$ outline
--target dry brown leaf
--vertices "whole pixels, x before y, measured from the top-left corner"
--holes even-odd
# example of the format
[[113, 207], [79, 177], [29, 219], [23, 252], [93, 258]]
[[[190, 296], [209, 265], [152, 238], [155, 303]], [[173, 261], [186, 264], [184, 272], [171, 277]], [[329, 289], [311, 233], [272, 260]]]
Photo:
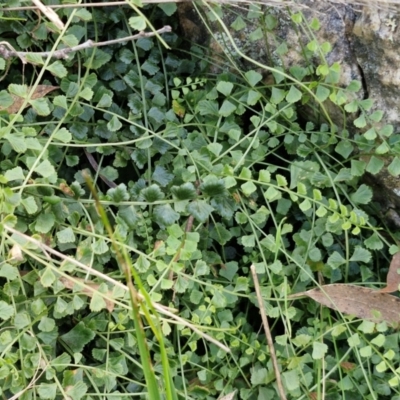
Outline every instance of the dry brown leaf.
[[233, 400], [237, 391], [236, 390], [218, 399], [219, 400]]
[[[82, 285], [82, 289], [80, 291], [87, 296], [92, 297], [94, 292], [98, 290], [101, 285], [96, 283], [79, 278], [69, 278], [64, 276], [60, 278], [61, 283], [67, 288], [72, 290], [77, 283]], [[114, 302], [104, 297], [105, 304], [106, 302], [106, 307], [109, 312], [112, 312], [114, 308]], [[112, 298], [112, 291], [107, 291], [107, 296]]]
[[75, 194], [71, 188], [65, 183], [60, 183], [59, 187], [62, 192], [67, 195], [74, 198]]
[[400, 268], [400, 252], [399, 252], [394, 255], [390, 264], [389, 270], [387, 276], [387, 286], [384, 288], [379, 290], [379, 292], [384, 293], [389, 293], [393, 292], [398, 291], [399, 286], [400, 282], [400, 274], [397, 272]]
[[340, 363], [341, 368], [346, 371], [346, 372], [351, 371], [355, 369], [357, 365], [355, 363], [347, 362], [349, 361], [344, 361]]
[[359, 318], [366, 319], [375, 322], [380, 322], [385, 321], [395, 326], [400, 323], [400, 298], [394, 296], [380, 291], [359, 286], [344, 284], [329, 284], [304, 292], [289, 296], [289, 298], [297, 298], [301, 296], [306, 296], [311, 298], [323, 305], [346, 314], [353, 315]]
[[[30, 98], [32, 100], [41, 98], [50, 92], [55, 90], [59, 88], [58, 86], [44, 85], [38, 85]], [[18, 112], [24, 103], [25, 99], [14, 94], [10, 94], [14, 101], [12, 105], [6, 108], [0, 106], [0, 110], [6, 110], [10, 114], [14, 114]], [[26, 103], [24, 108], [30, 107], [30, 103]], [[30, 91], [32, 87], [28, 87], [28, 94]]]

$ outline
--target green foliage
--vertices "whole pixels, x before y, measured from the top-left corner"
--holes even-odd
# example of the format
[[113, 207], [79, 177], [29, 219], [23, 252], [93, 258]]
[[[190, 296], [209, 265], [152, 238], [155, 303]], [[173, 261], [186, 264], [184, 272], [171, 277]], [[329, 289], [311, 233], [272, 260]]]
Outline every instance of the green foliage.
[[[377, 174], [386, 166], [393, 177], [400, 175], [400, 153], [392, 126], [381, 126], [382, 114], [369, 99], [354, 100], [362, 85], [355, 80], [345, 88], [339, 88], [340, 64], [327, 65], [325, 57], [331, 50], [331, 43], [320, 43], [311, 35], [303, 50], [321, 59], [320, 65], [269, 68], [276, 84], [266, 85], [258, 67], [236, 74], [240, 67], [209, 75], [204, 50], [194, 44], [188, 53], [180, 51], [182, 40], [174, 32], [162, 36], [172, 50], [164, 49], [154, 36], [71, 53], [68, 59], [45, 62], [34, 53], [54, 47], [75, 46], [85, 38], [96, 42], [133, 35], [153, 24], [170, 24], [177, 7], [173, 3], [146, 7], [142, 11], [119, 7], [73, 10], [60, 7], [58, 14], [70, 23], [63, 37], [48, 29], [47, 22], [34, 20], [27, 10], [17, 14], [21, 20], [2, 20], [1, 30], [19, 50], [29, 51], [33, 79], [23, 79], [19, 68], [9, 68], [0, 97], [0, 191], [2, 247], [0, 266], [1, 291], [0, 308], [0, 394], [8, 398], [26, 389], [26, 398], [89, 398], [89, 392], [117, 398], [136, 396], [155, 398], [216, 399], [237, 389], [239, 399], [276, 398], [274, 371], [264, 335], [260, 334], [261, 321], [249, 269], [253, 263], [260, 278], [262, 296], [271, 324], [283, 382], [288, 398], [299, 399], [326, 388], [328, 398], [375, 398], [392, 395], [400, 383], [397, 335], [384, 324], [362, 323], [318, 307], [311, 299], [289, 302], [287, 295], [317, 286], [318, 281], [372, 283], [382, 279], [375, 267], [390, 245], [374, 213], [371, 187], [361, 181], [365, 173]], [[236, 16], [231, 28], [240, 32], [250, 21], [263, 23], [248, 36], [250, 41], [258, 40], [278, 26], [273, 13], [263, 13], [260, 5], [250, 4], [247, 16]], [[327, 99], [353, 119], [352, 125], [335, 126], [323, 107]], [[299, 106], [319, 107], [326, 122], [302, 121]], [[290, 18], [295, 25], [305, 24], [312, 32], [321, 28], [318, 20], [307, 21], [300, 11]], [[57, 89], [41, 98], [28, 98], [32, 86], [48, 84]], [[126, 289], [125, 266], [131, 269], [141, 301]], [[15, 115], [6, 112], [18, 96], [27, 102]], [[216, 21], [225, 10], [217, 6], [207, 16]], [[278, 50], [283, 55], [288, 46], [283, 41]], [[94, 168], [83, 147], [99, 166]], [[216, 343], [200, 335], [207, 333]], [[229, 347], [230, 354], [217, 344]], [[169, 315], [161, 312], [170, 306]]]

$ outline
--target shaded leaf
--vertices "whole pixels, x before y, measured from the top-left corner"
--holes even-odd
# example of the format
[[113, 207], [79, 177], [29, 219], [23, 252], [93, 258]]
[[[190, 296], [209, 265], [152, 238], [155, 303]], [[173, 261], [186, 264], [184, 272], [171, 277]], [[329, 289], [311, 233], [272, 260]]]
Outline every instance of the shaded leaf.
[[51, 268], [52, 267], [47, 267], [44, 271], [40, 279], [41, 283], [44, 287], [50, 287], [53, 283], [55, 281], [56, 277], [54, 273]]
[[228, 117], [230, 115], [236, 110], [236, 106], [231, 102], [229, 100], [225, 100], [222, 105], [218, 112], [218, 114], [224, 117]]
[[372, 197], [372, 192], [371, 188], [364, 184], [362, 184], [357, 190], [357, 191], [350, 196], [352, 201], [356, 203], [357, 204], [367, 204], [371, 201]]
[[324, 343], [318, 342], [314, 342], [313, 345], [312, 359], [322, 359], [327, 351], [328, 351], [328, 346]]
[[114, 132], [120, 130], [122, 126], [122, 124], [119, 119], [115, 114], [107, 124], [107, 128], [112, 132]]
[[233, 83], [231, 82], [221, 81], [217, 84], [216, 88], [219, 92], [226, 96], [230, 95], [233, 88]]
[[167, 16], [170, 16], [175, 13], [177, 9], [177, 5], [174, 3], [162, 3], [158, 4], [158, 7], [162, 9]]
[[46, 68], [47, 70], [57, 77], [62, 78], [66, 76], [68, 72], [66, 68], [64, 66], [60, 61], [55, 61]]
[[388, 167], [388, 171], [391, 175], [396, 176], [400, 175], [400, 159], [396, 156]]
[[364, 240], [364, 243], [367, 248], [373, 250], [380, 250], [382, 249], [384, 245], [379, 236], [375, 231], [370, 237]]
[[106, 241], [102, 238], [98, 238], [91, 246], [94, 253], [95, 254], [102, 254], [106, 253], [109, 249], [109, 248]]
[[218, 178], [214, 176], [211, 175], [205, 179], [203, 183], [201, 184], [200, 189], [204, 195], [212, 197], [222, 196], [222, 195], [226, 194], [226, 192], [224, 180]]
[[219, 155], [223, 147], [220, 143], [209, 143], [211, 144], [207, 145], [207, 149], [211, 152], [217, 156]]
[[24, 175], [23, 171], [21, 167], [15, 167], [15, 168], [8, 170], [4, 175], [8, 181], [17, 180], [22, 180], [24, 179]]
[[39, 174], [45, 178], [47, 178], [51, 176], [56, 174], [56, 172], [53, 166], [50, 162], [49, 160], [45, 160], [40, 163], [40, 164], [36, 166], [34, 170]]
[[179, 219], [180, 215], [172, 209], [170, 205], [168, 204], [164, 204], [166, 205], [157, 205], [154, 209], [154, 213], [155, 221], [160, 225], [164, 225], [168, 226], [173, 224], [173, 223]]
[[252, 70], [245, 72], [245, 76], [247, 80], [251, 86], [255, 86], [256, 84], [262, 80], [262, 75], [258, 72]]
[[84, 397], [88, 389], [86, 384], [82, 381], [78, 381], [73, 387], [69, 386], [67, 388], [66, 392], [69, 397], [73, 400], [79, 400], [83, 397]]
[[[9, 107], [11, 107], [14, 101], [14, 99], [6, 90], [2, 90], [1, 92], [0, 90], [0, 102], [1, 106], [0, 107], [0, 112], [1, 110], [5, 110]], [[9, 110], [8, 112], [10, 112]]]
[[46, 399], [51, 400], [55, 398], [56, 396], [57, 385], [55, 384], [50, 384], [42, 383], [38, 386], [37, 390], [38, 394], [39, 395], [41, 399], [48, 400]]
[[21, 201], [22, 204], [25, 208], [28, 214], [33, 214], [37, 212], [38, 211], [38, 207], [36, 202], [33, 196], [28, 196], [30, 197], [24, 198]]
[[8, 305], [5, 301], [1, 300], [0, 303], [0, 319], [4, 320], [8, 320], [10, 318], [14, 315], [14, 307], [10, 305]]
[[371, 258], [371, 253], [367, 250], [358, 246], [357, 246], [354, 251], [353, 255], [351, 256], [350, 261], [368, 263]]
[[368, 172], [374, 175], [378, 173], [383, 167], [384, 165], [384, 161], [374, 156], [372, 156], [366, 168], [367, 172]]
[[328, 97], [330, 93], [330, 90], [327, 88], [321, 85], [318, 85], [316, 92], [316, 95], [317, 99], [321, 102], [325, 101]]
[[130, 27], [139, 31], [143, 31], [146, 27], [146, 21], [145, 17], [141, 16], [137, 16], [129, 18], [129, 23]]
[[84, 346], [92, 340], [95, 336], [95, 332], [85, 326], [84, 322], [80, 322], [72, 328], [69, 332], [65, 334], [60, 336], [60, 339], [70, 347], [71, 351], [75, 353], [79, 353], [83, 351]]
[[56, 234], [59, 243], [71, 243], [75, 242], [75, 236], [73, 231], [71, 227], [67, 227], [67, 228], [61, 230]]
[[290, 103], [294, 103], [300, 100], [302, 96], [302, 92], [297, 89], [293, 84], [286, 96], [286, 100]]
[[114, 188], [110, 188], [107, 192], [107, 193], [114, 202], [118, 203], [122, 201], [128, 201], [130, 196], [128, 192], [125, 184], [121, 184]]
[[138, 217], [134, 207], [132, 206], [127, 206], [129, 207], [120, 208], [117, 215], [130, 229], [134, 229], [136, 226], [136, 224]]
[[260, 385], [266, 382], [267, 376], [267, 369], [265, 368], [257, 368], [259, 369], [254, 369], [251, 376], [251, 381], [252, 385], [257, 386], [255, 385]]
[[20, 153], [24, 153], [27, 149], [26, 139], [24, 135], [20, 132], [16, 132], [14, 133], [7, 133], [3, 136], [9, 143], [15, 152]]
[[197, 220], [201, 222], [205, 222], [213, 210], [213, 207], [212, 207], [204, 201], [200, 200], [195, 200], [197, 201], [192, 201], [188, 206], [187, 208], [188, 212], [192, 214]]
[[35, 230], [41, 233], [46, 233], [50, 231], [50, 230], [53, 226], [55, 221], [55, 217], [53, 213], [41, 213], [37, 219], [36, 218]]
[[91, 296], [90, 307], [91, 311], [96, 312], [98, 312], [104, 308], [106, 308], [106, 303], [103, 297], [98, 291], [94, 291]]
[[17, 268], [7, 263], [4, 263], [0, 268], [0, 277], [4, 277], [8, 279], [8, 280], [12, 280], [16, 279], [19, 275], [19, 272]]
[[243, 192], [246, 196], [250, 196], [251, 194], [257, 190], [257, 188], [255, 184], [253, 182], [249, 181], [241, 185], [241, 190], [242, 188]]
[[54, 138], [64, 143], [69, 143], [72, 139], [72, 135], [70, 131], [65, 128], [62, 128], [58, 130], [53, 134], [53, 138]]
[[141, 191], [141, 195], [146, 201], [150, 203], [161, 200], [164, 198], [164, 194], [161, 190], [159, 186], [155, 184], [154, 184], [146, 188]]
[[157, 165], [152, 175], [152, 179], [156, 182], [162, 187], [164, 187], [170, 183], [174, 177], [174, 175], [170, 173], [163, 167], [159, 165]]
[[214, 101], [202, 100], [197, 104], [196, 111], [197, 112], [199, 112], [201, 116], [212, 115], [218, 115], [218, 103]]

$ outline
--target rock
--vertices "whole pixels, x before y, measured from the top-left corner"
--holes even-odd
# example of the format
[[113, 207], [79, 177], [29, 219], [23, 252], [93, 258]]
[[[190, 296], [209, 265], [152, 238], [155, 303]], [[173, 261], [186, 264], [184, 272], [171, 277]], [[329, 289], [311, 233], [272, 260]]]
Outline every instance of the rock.
[[[316, 17], [320, 23], [320, 28], [315, 30], [306, 30], [293, 23], [290, 12], [295, 13], [292, 7], [288, 8], [270, 7], [264, 17], [264, 31], [258, 26], [260, 6], [252, 2], [248, 7], [232, 8], [231, 12], [224, 11], [223, 20], [234, 40], [234, 45], [217, 22], [211, 22], [213, 34], [210, 44], [216, 65], [213, 66], [213, 72], [224, 70], [228, 67], [232, 68], [232, 64], [224, 64], [222, 53], [234, 59], [242, 70], [255, 69], [264, 74], [266, 83], [273, 83], [270, 67], [280, 66], [287, 71], [292, 67], [299, 66], [307, 67], [310, 63], [315, 66], [321, 64], [320, 55], [316, 56], [307, 49], [307, 44], [315, 38], [320, 43], [329, 42], [333, 48], [325, 57], [329, 66], [338, 61], [341, 67], [341, 76], [338, 86], [345, 88], [353, 79], [362, 82], [362, 89], [354, 95], [358, 100], [371, 98], [375, 101], [373, 109], [384, 111], [384, 115], [379, 127], [391, 123], [396, 131], [400, 129], [400, 71], [398, 67], [400, 63], [400, 30], [398, 26], [400, 19], [400, 13], [396, 13], [386, 5], [379, 9], [377, 4], [354, 6], [338, 2], [306, 0], [301, 2], [301, 12], [309, 23]], [[400, 216], [394, 216], [400, 208], [400, 180], [389, 174], [386, 167], [391, 163], [391, 157], [375, 155], [385, 161], [385, 166], [380, 173], [366, 178], [375, 191], [376, 199], [382, 208], [382, 213], [388, 215], [392, 223], [399, 227]], [[327, 101], [325, 106], [332, 121], [341, 129], [348, 129], [354, 136], [358, 131], [352, 123], [358, 114], [347, 115], [347, 124], [343, 127], [343, 112], [339, 107]], [[312, 107], [308, 106], [302, 110], [308, 119], [315, 120], [319, 114], [314, 113]], [[240, 26], [241, 20], [246, 21], [243, 29], [235, 31], [236, 27]]]

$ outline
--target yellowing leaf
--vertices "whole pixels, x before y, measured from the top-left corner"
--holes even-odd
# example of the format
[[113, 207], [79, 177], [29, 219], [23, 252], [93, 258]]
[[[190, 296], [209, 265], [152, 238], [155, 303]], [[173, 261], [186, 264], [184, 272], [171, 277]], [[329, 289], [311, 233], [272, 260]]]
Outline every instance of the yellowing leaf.
[[[25, 98], [19, 96], [11, 93], [11, 96], [14, 100], [12, 105], [5, 107], [0, 106], [0, 111], [5, 110], [10, 114], [14, 114], [18, 112], [22, 106], [25, 100]], [[59, 88], [58, 86], [44, 85], [38, 85], [30, 98], [30, 100], [40, 99], [46, 96], [46, 94]], [[31, 92], [31, 87], [27, 87], [27, 93]], [[31, 106], [27, 102], [24, 107], [25, 108]]]
[[174, 112], [178, 117], [183, 118], [185, 115], [186, 110], [185, 109], [183, 105], [176, 100], [173, 100], [172, 104], [172, 108]]
[[63, 285], [68, 289], [73, 289], [75, 285], [79, 285], [81, 288], [81, 292], [86, 295], [93, 298], [94, 294], [96, 293], [102, 297], [105, 303], [105, 305], [108, 311], [111, 312], [114, 310], [114, 302], [109, 298], [112, 298], [112, 291], [107, 291], [106, 295], [108, 298], [101, 296], [99, 292], [98, 292], [100, 285], [93, 282], [78, 278], [61, 277], [60, 280]]

